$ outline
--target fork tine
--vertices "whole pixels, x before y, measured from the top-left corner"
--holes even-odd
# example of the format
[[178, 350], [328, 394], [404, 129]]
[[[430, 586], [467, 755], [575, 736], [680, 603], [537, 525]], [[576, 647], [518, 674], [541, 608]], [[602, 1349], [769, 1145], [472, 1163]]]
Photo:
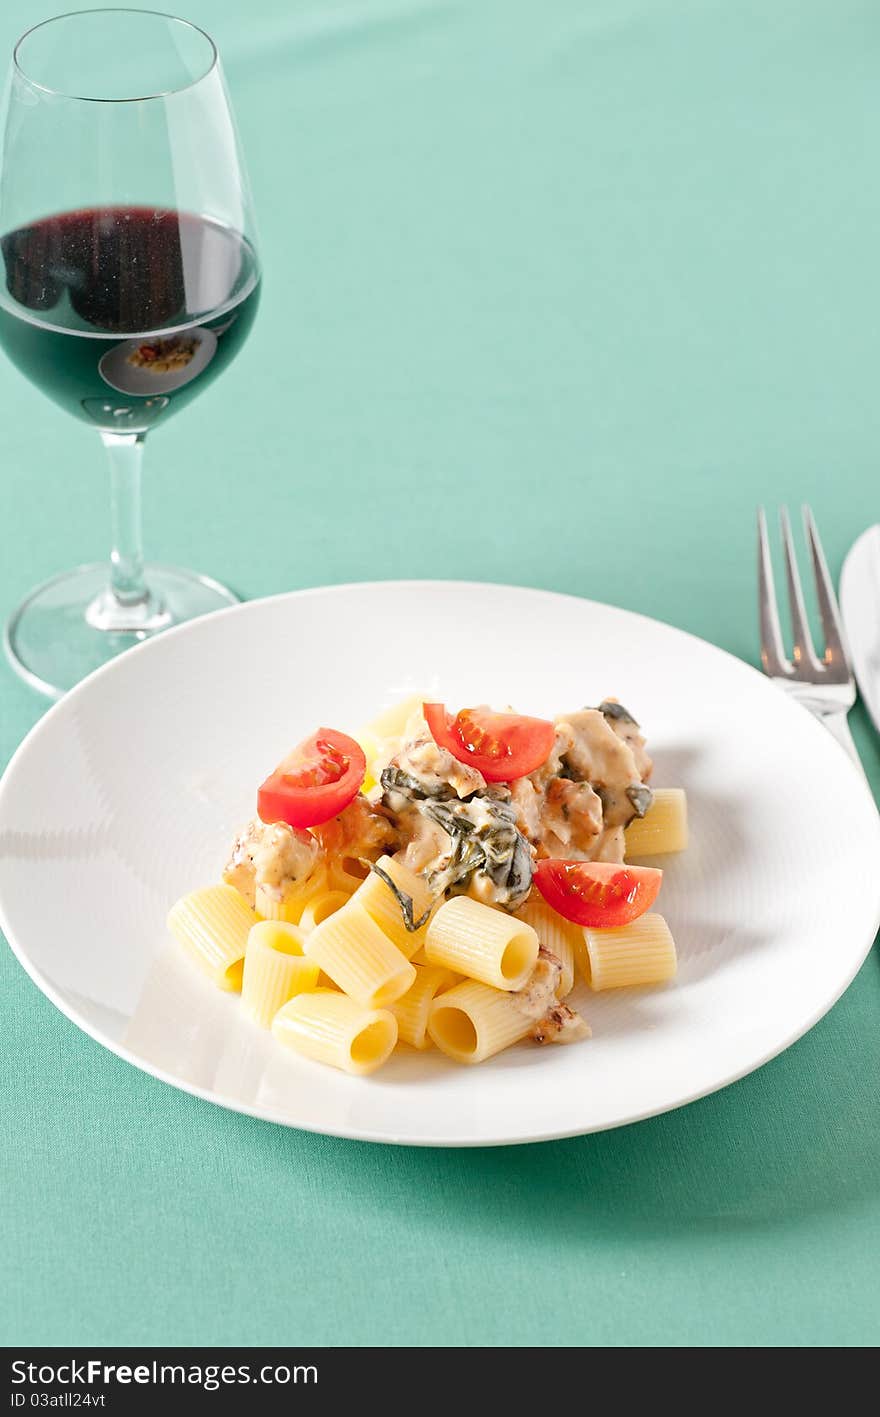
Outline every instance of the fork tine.
[[780, 511], [780, 520], [784, 550], [789, 600], [789, 606], [793, 637], [793, 659], [795, 667], [806, 663], [814, 667], [817, 662], [807, 618], [801, 582], [798, 570], [790, 520], [787, 508], [783, 506]]
[[760, 506], [758, 513], [759, 610], [760, 624], [761, 656], [765, 672], [772, 676], [783, 676], [791, 673], [791, 668], [785, 656], [778, 613], [765, 510]]
[[829, 663], [837, 659], [846, 663], [846, 653], [839, 609], [813, 514], [809, 506], [804, 504], [802, 513], [814, 570], [817, 597], [825, 642], [825, 661]]

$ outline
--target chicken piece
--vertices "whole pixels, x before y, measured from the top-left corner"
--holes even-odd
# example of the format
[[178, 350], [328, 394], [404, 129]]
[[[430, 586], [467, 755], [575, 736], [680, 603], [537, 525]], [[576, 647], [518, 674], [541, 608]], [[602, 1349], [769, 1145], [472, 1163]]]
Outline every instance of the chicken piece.
[[400, 845], [400, 834], [386, 809], [380, 804], [375, 804], [362, 794], [358, 794], [337, 817], [314, 828], [313, 832], [325, 854], [340, 861], [347, 860], [359, 861], [363, 859], [374, 861], [384, 854], [394, 854]]
[[560, 1044], [567, 1044], [591, 1037], [591, 1029], [583, 1017], [563, 1002], [557, 1002], [535, 1026], [531, 1033], [532, 1038], [539, 1044], [553, 1043]]
[[555, 719], [556, 741], [547, 761], [532, 774], [511, 784], [511, 799], [517, 814], [517, 825], [535, 849], [538, 857], [612, 861], [623, 861], [624, 850], [623, 828], [636, 816], [643, 816], [650, 805], [652, 795], [644, 780], [653, 767], [637, 724], [622, 706], [609, 698], [597, 709], [586, 709]]
[[436, 867], [441, 860], [445, 860], [450, 856], [451, 845], [448, 833], [436, 822], [427, 817], [420, 809], [421, 803], [413, 803], [397, 815], [396, 820], [401, 837], [406, 843], [403, 860], [409, 868], [419, 873], [426, 873], [429, 868]]
[[422, 715], [418, 714], [410, 719], [401, 745], [384, 763], [378, 759], [373, 770], [382, 783], [388, 805], [397, 806], [388, 796], [397, 788], [410, 796], [465, 798], [486, 788], [486, 781], [478, 770], [460, 762], [446, 749], [436, 744]]
[[280, 901], [296, 893], [315, 871], [321, 857], [319, 845], [310, 834], [295, 829], [282, 822], [269, 825], [254, 818], [235, 839], [230, 857], [222, 873], [223, 881], [235, 887], [253, 909], [257, 886], [264, 887]]
[[632, 782], [641, 780], [631, 748], [615, 731], [599, 709], [584, 709], [557, 721], [557, 731], [568, 740], [563, 756], [564, 765], [574, 778], [607, 788], [623, 789]]
[[630, 748], [633, 754], [638, 775], [642, 782], [647, 782], [650, 778], [653, 767], [652, 761], [646, 750], [646, 741], [640, 730], [640, 726], [628, 711], [615, 698], [605, 698], [599, 706], [599, 710], [612, 728]]
[[568, 1043], [589, 1037], [591, 1032], [585, 1021], [567, 1005], [558, 1001], [556, 995], [563, 968], [558, 958], [542, 944], [533, 972], [523, 989], [510, 995], [526, 1017], [536, 1020], [530, 1034], [537, 1043]]
[[510, 784], [511, 802], [516, 811], [518, 828], [530, 843], [539, 847], [543, 837], [543, 828], [544, 790], [536, 783], [534, 775], [519, 779]]
[[544, 822], [546, 831], [554, 837], [555, 841], [545, 841], [549, 855], [579, 858], [582, 854], [588, 856], [592, 851], [603, 824], [603, 807], [601, 799], [588, 783], [579, 783], [563, 778], [556, 778], [549, 784], [545, 794]]
[[589, 784], [576, 782], [563, 777], [550, 777], [545, 788], [540, 790], [531, 778], [521, 779], [511, 784], [511, 800], [516, 810], [518, 827], [536, 849], [538, 857], [561, 857], [567, 859], [592, 859], [595, 845], [603, 828], [602, 801]]
[[605, 829], [597, 839], [589, 859], [597, 862], [622, 863], [625, 858], [625, 834], [622, 825]]
[[553, 748], [544, 763], [525, 779], [532, 783], [536, 789], [543, 792], [552, 781], [562, 776], [571, 776], [566, 769], [565, 755], [573, 740], [572, 731], [566, 727], [560, 727], [560, 720], [555, 720], [556, 736]]
[[650, 789], [645, 788], [642, 773], [650, 774], [652, 763], [644, 749], [644, 742], [634, 721], [620, 706], [607, 699], [601, 709], [584, 709], [556, 721], [557, 733], [566, 744], [561, 756], [564, 774], [578, 781], [589, 782], [602, 800], [604, 827], [626, 826], [636, 815], [643, 816], [650, 803]]

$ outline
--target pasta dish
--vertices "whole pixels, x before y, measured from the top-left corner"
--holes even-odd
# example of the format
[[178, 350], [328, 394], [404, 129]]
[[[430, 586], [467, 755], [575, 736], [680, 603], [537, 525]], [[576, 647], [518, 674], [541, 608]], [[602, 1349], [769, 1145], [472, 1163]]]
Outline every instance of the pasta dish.
[[185, 368], [192, 360], [199, 344], [198, 338], [190, 335], [155, 338], [138, 346], [127, 355], [127, 363], [135, 367], [145, 369], [154, 374], [167, 373]]
[[442, 704], [413, 699], [385, 713], [354, 737], [322, 727], [284, 760], [257, 790], [257, 813], [236, 836], [220, 883], [202, 887], [179, 899], [169, 914], [169, 927], [188, 955], [222, 989], [239, 993], [245, 1015], [297, 1053], [356, 1074], [373, 1073], [399, 1045], [438, 1050], [457, 1063], [477, 1064], [522, 1041], [561, 1046], [589, 1038], [590, 1025], [570, 1000], [578, 979], [591, 990], [667, 983], [677, 970], [674, 940], [665, 919], [653, 910], [663, 879], [658, 867], [631, 862], [683, 849], [687, 843], [686, 799], [682, 789], [650, 787], [652, 764], [638, 723], [614, 698], [549, 721], [482, 707], [451, 712]]

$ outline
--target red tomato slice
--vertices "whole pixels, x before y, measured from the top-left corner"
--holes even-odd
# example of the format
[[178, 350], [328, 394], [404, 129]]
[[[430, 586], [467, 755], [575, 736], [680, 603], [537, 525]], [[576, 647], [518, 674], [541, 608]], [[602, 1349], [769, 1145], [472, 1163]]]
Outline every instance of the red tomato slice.
[[285, 822], [292, 827], [300, 829], [319, 825], [339, 814], [356, 796], [363, 782], [366, 769], [365, 755], [358, 743], [346, 735], [332, 729], [320, 728], [313, 736], [301, 743], [259, 787], [257, 809], [260, 819], [266, 823]]
[[459, 761], [478, 769], [488, 782], [505, 782], [526, 776], [542, 765], [550, 755], [555, 741], [555, 728], [551, 722], [519, 715], [495, 713], [483, 708], [465, 709], [453, 717], [442, 704], [424, 703], [423, 712], [435, 742], [450, 752]]
[[545, 859], [537, 862], [534, 875], [534, 883], [548, 904], [565, 918], [580, 925], [598, 929], [619, 927], [630, 923], [646, 912], [656, 900], [662, 881], [662, 871], [654, 868], [617, 864]]

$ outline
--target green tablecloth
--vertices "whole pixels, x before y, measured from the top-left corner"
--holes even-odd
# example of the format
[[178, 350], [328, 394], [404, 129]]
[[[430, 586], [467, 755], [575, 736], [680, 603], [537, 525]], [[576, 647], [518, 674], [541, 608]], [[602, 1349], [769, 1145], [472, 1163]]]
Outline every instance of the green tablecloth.
[[[252, 342], [232, 371], [148, 448], [147, 550], [165, 560], [195, 563], [251, 596], [326, 582], [421, 575], [511, 581], [585, 594], [657, 615], [755, 660], [753, 520], [757, 500], [813, 503], [835, 571], [854, 536], [880, 514], [877, 281], [880, 246], [880, 16], [869, 0], [627, 0], [250, 0], [191, 0], [187, 13], [219, 39], [251, 167], [266, 266], [265, 296]], [[785, 1055], [743, 1082], [676, 1113], [605, 1135], [518, 1149], [449, 1153], [375, 1147], [305, 1135], [235, 1115], [170, 1089], [108, 1054], [54, 1010], [5, 951], [0, 1046], [7, 1075], [0, 1239], [6, 1343], [856, 1345], [878, 1341], [877, 1253], [880, 1235], [880, 973], [875, 953], [832, 1013]], [[38, 579], [106, 550], [106, 487], [98, 440], [0, 367], [3, 502], [0, 601], [4, 613]], [[0, 756], [7, 757], [43, 708], [5, 669], [0, 672]], [[10, 0], [2, 14], [0, 48], [41, 15], [46, 0]], [[869, 771], [880, 786], [878, 746], [859, 714], [854, 725]]]

